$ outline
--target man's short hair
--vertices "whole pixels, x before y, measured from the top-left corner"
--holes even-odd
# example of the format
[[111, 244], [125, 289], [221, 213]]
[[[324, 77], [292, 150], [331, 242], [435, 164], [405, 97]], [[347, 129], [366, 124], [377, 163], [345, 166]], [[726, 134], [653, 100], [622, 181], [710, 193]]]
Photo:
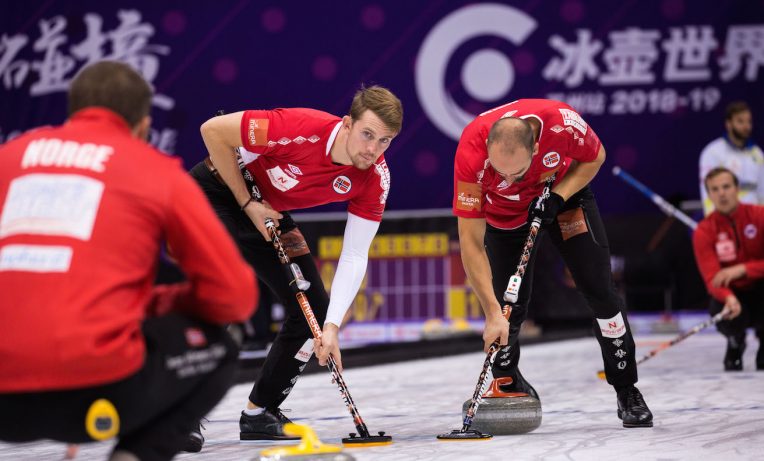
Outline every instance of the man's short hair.
[[736, 114], [744, 112], [750, 112], [750, 108], [747, 103], [743, 101], [737, 100], [738, 101], [733, 101], [728, 104], [725, 109], [725, 120], [728, 121], [732, 119]]
[[527, 120], [515, 117], [506, 117], [498, 120], [493, 124], [489, 132], [487, 143], [487, 147], [495, 143], [502, 143], [510, 145], [519, 144], [528, 150], [529, 153], [532, 153], [535, 141], [534, 134], [531, 124]]
[[100, 61], [86, 67], [79, 72], [71, 83], [68, 94], [69, 116], [82, 109], [95, 106], [107, 108], [124, 118], [130, 127], [136, 126], [141, 119], [149, 114], [153, 90], [140, 74], [124, 63], [112, 61]]
[[403, 111], [401, 101], [389, 90], [381, 86], [375, 85], [368, 87], [362, 86], [355, 94], [350, 109], [349, 114], [353, 121], [359, 120], [366, 110], [370, 110], [384, 123], [387, 128], [396, 133], [400, 133], [402, 127]]
[[732, 171], [727, 168], [723, 167], [717, 167], [710, 170], [706, 175], [704, 179], [704, 186], [707, 192], [708, 190], [708, 181], [721, 174], [726, 173], [730, 174], [733, 180], [735, 187], [739, 187], [739, 181], [736, 175]]

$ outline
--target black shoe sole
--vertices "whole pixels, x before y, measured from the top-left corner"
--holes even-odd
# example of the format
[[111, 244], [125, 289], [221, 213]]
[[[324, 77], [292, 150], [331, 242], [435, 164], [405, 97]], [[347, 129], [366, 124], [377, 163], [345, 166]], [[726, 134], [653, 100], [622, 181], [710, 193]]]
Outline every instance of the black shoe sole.
[[635, 424], [623, 422], [623, 427], [628, 428], [638, 428], [642, 427], [649, 428], [653, 427], [653, 423], [652, 421], [645, 423], [633, 423]]
[[[633, 428], [646, 427], [648, 428], [653, 427], [653, 421], [651, 420], [646, 422], [640, 423], [631, 423], [623, 422], [623, 427], [628, 428]], [[621, 410], [618, 410], [617, 413], [619, 419], [623, 420], [622, 414]]]
[[283, 436], [263, 433], [258, 433], [248, 432], [246, 433], [240, 432], [240, 440], [288, 440], [286, 441], [300, 440], [300, 437], [281, 435]]

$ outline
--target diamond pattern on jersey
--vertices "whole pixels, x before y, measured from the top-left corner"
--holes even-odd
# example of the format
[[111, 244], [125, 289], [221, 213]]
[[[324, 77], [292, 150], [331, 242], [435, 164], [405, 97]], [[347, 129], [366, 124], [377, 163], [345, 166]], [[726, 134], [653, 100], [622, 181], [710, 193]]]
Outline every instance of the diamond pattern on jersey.
[[278, 141], [268, 141], [268, 146], [272, 147], [278, 144], [284, 146], [285, 146], [293, 142], [298, 145], [302, 144], [306, 141], [308, 141], [315, 144], [317, 142], [321, 139], [318, 135], [313, 135], [308, 138], [302, 136], [298, 136], [292, 139], [285, 137], [280, 138]]

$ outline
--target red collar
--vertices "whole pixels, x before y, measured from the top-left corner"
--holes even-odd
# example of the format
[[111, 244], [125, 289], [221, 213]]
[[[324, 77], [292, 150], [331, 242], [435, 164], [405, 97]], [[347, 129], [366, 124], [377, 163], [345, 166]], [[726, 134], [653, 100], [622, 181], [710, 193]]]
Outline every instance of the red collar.
[[111, 110], [103, 107], [92, 106], [80, 110], [71, 115], [67, 123], [94, 122], [104, 122], [121, 131], [130, 132], [132, 131], [125, 119]]

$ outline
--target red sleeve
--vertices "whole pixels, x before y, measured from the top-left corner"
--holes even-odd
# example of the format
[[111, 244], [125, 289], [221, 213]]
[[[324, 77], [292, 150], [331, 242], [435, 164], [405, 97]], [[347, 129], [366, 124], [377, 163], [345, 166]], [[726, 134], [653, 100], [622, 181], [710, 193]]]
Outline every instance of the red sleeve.
[[189, 296], [183, 298], [189, 302], [178, 303], [181, 310], [209, 322], [220, 324], [242, 321], [250, 316], [257, 304], [258, 293], [253, 270], [243, 259], [233, 241], [213, 211], [205, 196], [190, 176], [180, 170], [173, 177], [170, 198], [168, 219], [165, 230], [167, 242], [173, 256], [178, 262], [191, 284]]
[[188, 282], [181, 282], [179, 283], [154, 285], [151, 291], [150, 298], [146, 307], [147, 315], [152, 317], [156, 317], [164, 315], [177, 309], [181, 309], [185, 305], [192, 302], [192, 285]]
[[705, 283], [708, 293], [720, 302], [724, 303], [727, 296], [733, 294], [730, 289], [721, 287], [713, 287], [711, 283], [712, 278], [721, 270], [721, 266], [716, 254], [715, 247], [715, 239], [708, 219], [704, 219], [699, 224], [693, 235], [693, 246], [697, 264], [702, 277]]
[[760, 279], [764, 278], [764, 260], [756, 260], [754, 261], [750, 261], [745, 263], [746, 271], [746, 277], [752, 279]]
[[[764, 242], [760, 239], [764, 239], [764, 236], [758, 235], [760, 254], [755, 255], [756, 259], [745, 263], [746, 271], [746, 278], [753, 279], [760, 279], [764, 278], [764, 251]], [[751, 207], [752, 213], [752, 221], [760, 232], [764, 232], [764, 206], [755, 206], [757, 205]]]
[[467, 126], [463, 132], [457, 147], [454, 163], [454, 193], [452, 209], [455, 216], [467, 218], [485, 218], [485, 202], [486, 196], [480, 181], [487, 162], [487, 150], [485, 142], [487, 138], [487, 133], [481, 133], [481, 127], [478, 123], [474, 122]]
[[390, 172], [383, 157], [380, 162], [376, 163], [371, 170], [370, 177], [364, 185], [364, 189], [361, 193], [350, 200], [348, 207], [348, 212], [365, 219], [373, 221], [380, 222], [383, 214], [390, 187]]

